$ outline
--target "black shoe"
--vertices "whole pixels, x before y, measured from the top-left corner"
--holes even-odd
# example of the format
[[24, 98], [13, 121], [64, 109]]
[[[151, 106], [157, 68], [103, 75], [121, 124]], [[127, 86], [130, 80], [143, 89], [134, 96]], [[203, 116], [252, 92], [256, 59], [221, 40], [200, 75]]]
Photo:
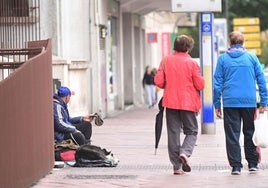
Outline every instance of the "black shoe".
[[259, 171], [258, 170], [258, 166], [250, 165], [248, 167], [249, 172], [252, 173]]
[[251, 167], [250, 169], [249, 167], [249, 172], [252, 172], [253, 173], [258, 171], [258, 168], [256, 167]]
[[232, 170], [231, 174], [234, 175], [240, 175], [241, 173], [241, 167], [233, 167]]

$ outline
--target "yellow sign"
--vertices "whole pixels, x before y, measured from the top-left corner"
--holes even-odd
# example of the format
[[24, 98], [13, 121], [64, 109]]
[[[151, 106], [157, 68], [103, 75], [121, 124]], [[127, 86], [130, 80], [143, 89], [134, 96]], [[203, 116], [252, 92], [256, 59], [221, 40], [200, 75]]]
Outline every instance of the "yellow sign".
[[260, 33], [244, 33], [244, 36], [245, 40], [260, 40]]
[[257, 55], [261, 55], [261, 44], [260, 25], [260, 21], [258, 17], [253, 17], [255, 18], [234, 18], [233, 21], [233, 26], [234, 24], [233, 30], [235, 31], [239, 31], [243, 33], [245, 41], [244, 40], [244, 45], [247, 49], [247, 50], [256, 54]]
[[260, 26], [259, 25], [255, 25], [251, 26], [245, 25], [247, 26], [234, 26], [234, 31], [239, 31], [243, 33], [258, 32], [260, 32]]
[[257, 48], [253, 49], [247, 49], [247, 51], [251, 52], [257, 55], [261, 55], [261, 49], [260, 48]]
[[260, 22], [258, 17], [254, 17], [256, 18], [234, 18], [233, 21], [233, 25], [237, 26], [240, 25], [258, 25]]
[[244, 44], [245, 47], [248, 48], [260, 48], [261, 46], [261, 42], [259, 41], [245, 41]]

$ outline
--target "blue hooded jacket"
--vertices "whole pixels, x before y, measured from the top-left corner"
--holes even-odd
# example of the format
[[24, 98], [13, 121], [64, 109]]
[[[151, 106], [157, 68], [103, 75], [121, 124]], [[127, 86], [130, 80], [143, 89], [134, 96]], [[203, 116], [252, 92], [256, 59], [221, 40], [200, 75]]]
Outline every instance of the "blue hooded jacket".
[[68, 110], [67, 105], [59, 96], [55, 94], [53, 97], [53, 101], [54, 119], [54, 138], [58, 144], [59, 143], [62, 142], [64, 138], [65, 134], [72, 133], [76, 131], [76, 127], [72, 124], [79, 123], [82, 121], [82, 117], [81, 116], [72, 118], [69, 117], [69, 113]]
[[259, 87], [260, 101], [260, 106], [267, 106], [267, 91], [265, 78], [259, 61], [256, 55], [252, 53], [247, 52], [243, 46], [239, 45], [234, 45], [219, 57], [214, 75], [213, 92], [213, 102], [216, 109], [221, 109], [221, 96], [223, 103], [223, 107], [256, 107], [256, 83]]

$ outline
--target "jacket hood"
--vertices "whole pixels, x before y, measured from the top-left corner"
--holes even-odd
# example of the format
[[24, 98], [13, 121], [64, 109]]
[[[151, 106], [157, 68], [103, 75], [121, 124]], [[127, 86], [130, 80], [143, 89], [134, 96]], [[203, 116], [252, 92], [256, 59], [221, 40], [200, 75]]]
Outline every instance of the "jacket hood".
[[60, 98], [62, 97], [59, 97], [56, 93], [53, 97], [53, 101], [60, 104], [60, 105], [64, 107], [64, 109], [68, 110], [67, 109], [67, 104]]
[[235, 45], [231, 46], [227, 51], [227, 55], [228, 54], [233, 58], [239, 57], [245, 53], [246, 51], [246, 49], [241, 45]]

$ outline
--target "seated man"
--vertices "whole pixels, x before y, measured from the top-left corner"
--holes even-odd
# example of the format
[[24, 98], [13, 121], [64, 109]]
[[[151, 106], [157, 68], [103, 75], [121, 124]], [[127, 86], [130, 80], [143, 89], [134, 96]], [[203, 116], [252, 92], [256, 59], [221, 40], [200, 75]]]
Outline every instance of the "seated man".
[[67, 105], [70, 100], [72, 93], [69, 88], [62, 86], [58, 89], [57, 95], [56, 93], [53, 97], [54, 122], [54, 138], [58, 144], [59, 143], [60, 143], [64, 140], [71, 139], [73, 140], [75, 144], [80, 145], [87, 144], [85, 143], [90, 143], [90, 139], [92, 134], [92, 126], [91, 121], [92, 121], [94, 117], [89, 115], [82, 117], [82, 116], [71, 118], [68, 111]]

